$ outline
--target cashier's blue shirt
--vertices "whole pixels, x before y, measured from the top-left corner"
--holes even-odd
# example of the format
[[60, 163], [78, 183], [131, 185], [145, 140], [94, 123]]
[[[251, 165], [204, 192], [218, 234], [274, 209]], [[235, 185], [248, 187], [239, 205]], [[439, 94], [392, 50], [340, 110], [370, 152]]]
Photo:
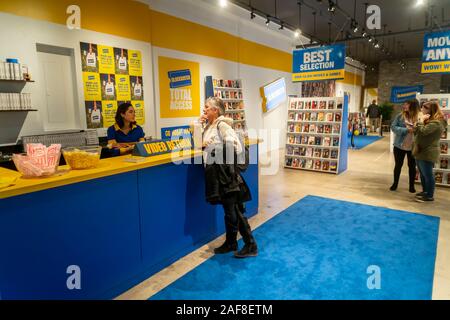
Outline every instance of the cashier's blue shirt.
[[107, 137], [108, 141], [110, 140], [114, 140], [118, 143], [140, 142], [139, 141], [139, 140], [144, 138], [145, 134], [142, 128], [138, 125], [133, 125], [132, 130], [127, 134], [124, 133], [117, 124], [115, 124], [107, 129]]

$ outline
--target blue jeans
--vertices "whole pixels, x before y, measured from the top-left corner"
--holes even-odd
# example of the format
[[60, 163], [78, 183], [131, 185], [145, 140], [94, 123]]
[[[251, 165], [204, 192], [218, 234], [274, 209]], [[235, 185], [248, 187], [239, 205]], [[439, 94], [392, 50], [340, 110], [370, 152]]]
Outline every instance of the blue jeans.
[[429, 198], [433, 198], [435, 189], [435, 179], [433, 169], [434, 165], [433, 162], [421, 160], [416, 160], [419, 169], [421, 182], [423, 188], [423, 192], [425, 192]]

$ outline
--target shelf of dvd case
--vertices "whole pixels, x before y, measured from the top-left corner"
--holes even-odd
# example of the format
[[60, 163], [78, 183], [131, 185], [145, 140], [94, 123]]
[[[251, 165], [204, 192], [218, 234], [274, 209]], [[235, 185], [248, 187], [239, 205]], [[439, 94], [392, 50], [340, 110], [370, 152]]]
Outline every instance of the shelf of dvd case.
[[218, 97], [224, 102], [225, 106], [225, 115], [229, 118], [233, 120], [233, 129], [242, 129], [246, 130], [246, 122], [245, 109], [243, 105], [244, 100], [243, 95], [242, 80], [236, 80], [214, 79], [211, 75], [206, 77], [205, 85], [206, 97], [212, 97], [210, 96]]
[[325, 161], [330, 161], [339, 163], [338, 162], [340, 161], [336, 158], [322, 158], [320, 157], [304, 156], [295, 155], [289, 154], [284, 155], [287, 157], [298, 158], [309, 159]]
[[340, 134], [327, 134], [323, 133], [305, 132], [292, 132], [288, 131], [287, 134], [294, 134], [311, 135], [316, 136], [333, 137], [340, 137]]
[[347, 109], [348, 99], [339, 97], [335, 98], [318, 98], [290, 98], [289, 104], [287, 124], [287, 140], [285, 154], [285, 167], [288, 168], [337, 174], [346, 170], [347, 166], [347, 142], [344, 133], [347, 128]]
[[214, 90], [228, 90], [232, 91], [236, 90], [237, 91], [241, 91], [242, 89], [243, 88], [239, 88], [223, 87], [214, 87]]
[[330, 173], [334, 173], [332, 174], [336, 173], [336, 170], [324, 170], [314, 169], [310, 169], [298, 167], [291, 166], [285, 165], [285, 168], [296, 169], [301, 169], [306, 171], [319, 172]]
[[294, 120], [288, 120], [289, 123], [310, 123], [327, 124], [341, 124], [341, 122], [327, 121], [310, 121]]
[[243, 102], [243, 99], [225, 99], [221, 98], [222, 101], [227, 102]]
[[327, 148], [338, 149], [341, 147], [339, 146], [332, 146], [318, 145], [302, 144], [296, 144], [290, 143], [286, 143], [286, 145], [295, 146], [304, 147], [308, 147], [323, 148]]
[[289, 112], [298, 112], [296, 113], [305, 112], [338, 112], [342, 112], [342, 109], [288, 109]]

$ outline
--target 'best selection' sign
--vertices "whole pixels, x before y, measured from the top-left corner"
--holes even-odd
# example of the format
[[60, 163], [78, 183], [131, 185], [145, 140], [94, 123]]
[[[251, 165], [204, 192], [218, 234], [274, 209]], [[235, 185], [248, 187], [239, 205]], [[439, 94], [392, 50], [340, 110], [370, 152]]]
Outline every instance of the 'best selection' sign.
[[450, 30], [445, 32], [432, 33], [426, 34], [424, 38], [424, 45], [422, 69], [422, 73], [450, 73]]
[[292, 78], [293, 82], [308, 81], [333, 80], [344, 79], [345, 73], [345, 45], [340, 44], [338, 45], [319, 47], [308, 49], [295, 50], [293, 53], [293, 73]]

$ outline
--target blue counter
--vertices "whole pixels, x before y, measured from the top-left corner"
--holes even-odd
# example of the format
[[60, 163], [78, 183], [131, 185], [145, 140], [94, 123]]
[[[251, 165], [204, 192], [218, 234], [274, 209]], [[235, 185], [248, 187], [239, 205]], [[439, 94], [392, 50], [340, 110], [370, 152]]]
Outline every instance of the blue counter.
[[[139, 169], [71, 183], [34, 192], [4, 197], [0, 201], [0, 299], [111, 299], [143, 281], [187, 254], [209, 242], [225, 232], [222, 206], [212, 206], [205, 202], [204, 177], [203, 166], [198, 164], [179, 164], [169, 163], [149, 166], [141, 165]], [[252, 164], [244, 174], [253, 196], [252, 201], [247, 203], [247, 216], [254, 216], [258, 211], [258, 164]], [[81, 289], [68, 290], [67, 281], [71, 274], [67, 272], [69, 266], [79, 266]], [[253, 143], [250, 147], [251, 159], [257, 159], [258, 145]], [[24, 185], [29, 185], [30, 181], [23, 181]]]

